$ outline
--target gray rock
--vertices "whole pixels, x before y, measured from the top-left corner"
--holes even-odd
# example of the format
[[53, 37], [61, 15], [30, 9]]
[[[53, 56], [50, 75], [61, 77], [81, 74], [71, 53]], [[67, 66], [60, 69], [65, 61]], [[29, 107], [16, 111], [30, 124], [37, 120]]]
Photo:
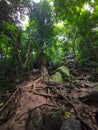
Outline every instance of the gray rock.
[[62, 125], [61, 128], [61, 130], [81, 130], [81, 125], [79, 120], [73, 119], [67, 119], [69, 120], [65, 120]]
[[59, 128], [60, 129], [62, 122], [62, 118], [63, 110], [59, 110], [55, 112], [54, 112], [51, 118], [50, 123], [53, 130], [55, 129], [56, 130]]
[[42, 124], [42, 116], [39, 108], [32, 110], [30, 110], [29, 115], [26, 126], [27, 130], [41, 130]]

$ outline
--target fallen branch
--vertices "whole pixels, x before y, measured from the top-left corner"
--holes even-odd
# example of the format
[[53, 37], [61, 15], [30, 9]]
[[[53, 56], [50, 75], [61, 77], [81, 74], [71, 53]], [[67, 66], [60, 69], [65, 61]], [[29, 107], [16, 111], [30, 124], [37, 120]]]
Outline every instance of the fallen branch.
[[4, 109], [11, 101], [15, 96], [16, 99], [16, 96], [14, 95], [16, 95], [19, 90], [20, 92], [20, 88], [18, 87], [14, 92], [9, 99], [0, 109], [0, 114]]

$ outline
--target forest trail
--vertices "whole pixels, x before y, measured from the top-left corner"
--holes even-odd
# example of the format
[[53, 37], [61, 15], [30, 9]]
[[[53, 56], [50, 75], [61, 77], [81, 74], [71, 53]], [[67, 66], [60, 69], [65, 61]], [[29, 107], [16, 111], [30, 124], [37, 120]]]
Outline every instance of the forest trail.
[[[29, 75], [29, 79], [28, 81], [24, 81], [21, 85], [17, 86], [19, 87], [21, 92], [19, 100], [17, 106], [18, 106], [16, 110], [15, 111], [14, 117], [13, 115], [12, 118], [11, 118], [5, 123], [4, 124], [1, 128], [0, 126], [0, 130], [7, 130], [11, 129], [16, 130], [25, 130], [26, 125], [25, 127], [27, 116], [28, 118], [28, 112], [32, 109], [37, 107], [44, 106], [42, 105], [49, 103], [47, 102], [48, 100], [48, 95], [46, 91], [47, 90], [44, 90], [45, 85], [46, 87], [45, 83], [42, 83], [41, 80], [41, 76], [40, 78], [38, 73], [37, 75], [35, 71], [33, 74]], [[19, 118], [20, 115], [22, 115], [24, 116]], [[26, 113], [27, 113], [27, 114], [23, 114]]]
[[[0, 68], [0, 130], [98, 130], [98, 0], [78, 0], [76, 3], [76, 0], [0, 0]], [[40, 72], [37, 71], [38, 68]], [[67, 126], [62, 126], [65, 124]]]
[[[47, 82], [49, 83], [42, 82], [41, 77], [40, 77], [38, 72], [34, 71], [25, 76], [25, 78], [23, 82], [16, 87], [19, 88], [20, 93], [18, 94], [19, 98], [15, 97], [17, 100], [16, 108], [9, 108], [12, 109], [8, 112], [10, 112], [14, 110], [14, 113], [9, 118], [0, 128], [0, 130], [31, 130], [30, 126], [31, 127], [33, 127], [28, 121], [30, 117], [30, 112], [35, 110], [35, 109], [39, 108], [39, 112], [41, 113], [41, 116], [39, 116], [41, 124], [41, 130], [58, 130], [60, 129], [62, 121], [70, 117], [71, 118], [78, 118], [81, 122], [81, 123], [86, 125], [87, 128], [90, 128], [90, 130], [97, 130], [97, 128], [96, 123], [94, 118], [97, 110], [98, 104], [94, 104], [87, 101], [86, 100], [85, 96], [92, 91], [96, 89], [92, 86], [96, 86], [98, 84], [97, 82], [95, 83], [87, 80], [87, 77], [83, 73], [82, 71], [82, 75], [80, 71], [80, 75], [76, 76], [72, 82], [71, 87], [69, 82], [67, 82], [67, 81], [62, 84], [60, 84], [52, 82]], [[61, 119], [56, 121], [60, 123], [58, 123], [55, 125], [59, 124], [58, 127], [54, 127], [53, 129], [49, 126], [51, 124], [47, 123], [53, 119], [49, 117], [51, 116], [57, 111], [61, 110], [63, 113], [60, 118]], [[73, 85], [75, 85], [75, 88], [73, 88]], [[36, 130], [40, 130], [38, 129], [33, 129]], [[10, 105], [10, 101], [9, 104], [7, 105]], [[43, 119], [44, 121], [44, 122], [42, 121]], [[68, 87], [70, 86], [71, 88]], [[45, 115], [45, 120], [44, 118]], [[28, 127], [27, 125], [28, 122]], [[42, 119], [41, 117], [42, 115]], [[44, 128], [43, 126], [44, 124]]]

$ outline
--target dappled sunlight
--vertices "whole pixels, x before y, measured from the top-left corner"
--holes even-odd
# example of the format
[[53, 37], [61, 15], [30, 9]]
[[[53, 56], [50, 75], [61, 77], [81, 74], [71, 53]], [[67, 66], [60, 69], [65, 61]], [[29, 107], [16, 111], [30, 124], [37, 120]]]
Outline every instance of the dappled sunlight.
[[84, 4], [84, 8], [91, 13], [95, 12], [94, 11], [94, 8], [89, 5], [91, 4]]

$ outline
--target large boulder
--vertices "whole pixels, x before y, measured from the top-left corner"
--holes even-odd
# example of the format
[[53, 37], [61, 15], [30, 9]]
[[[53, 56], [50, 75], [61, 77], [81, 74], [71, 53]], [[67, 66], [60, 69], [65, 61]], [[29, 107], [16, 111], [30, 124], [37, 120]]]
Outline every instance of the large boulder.
[[70, 75], [69, 69], [67, 67], [63, 66], [62, 66], [57, 69], [57, 70], [65, 76], [69, 77]]
[[82, 129], [81, 126], [80, 121], [75, 119], [67, 119], [69, 120], [65, 120], [62, 125], [61, 128], [61, 130], [81, 130]]
[[63, 79], [61, 73], [59, 72], [55, 72], [51, 77], [52, 81], [56, 82], [57, 83], [63, 83]]

